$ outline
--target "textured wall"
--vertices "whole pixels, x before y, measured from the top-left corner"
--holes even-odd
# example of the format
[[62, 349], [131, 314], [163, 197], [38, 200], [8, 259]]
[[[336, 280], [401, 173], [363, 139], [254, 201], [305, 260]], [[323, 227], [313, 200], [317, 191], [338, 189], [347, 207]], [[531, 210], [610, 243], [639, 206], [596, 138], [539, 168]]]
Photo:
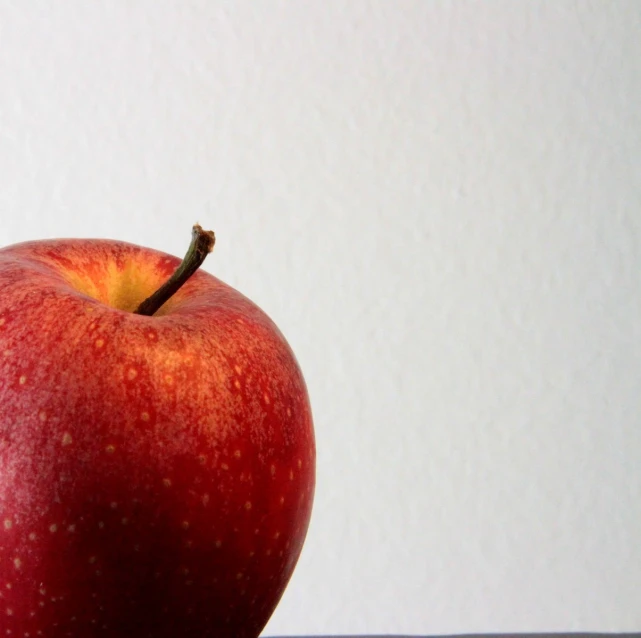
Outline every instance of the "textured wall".
[[596, 2], [258, 1], [0, 2], [0, 243], [55, 236], [111, 236], [183, 254], [194, 219], [217, 231], [218, 246], [205, 268], [243, 291], [272, 315], [289, 339], [306, 374], [315, 414], [319, 454], [317, 501], [302, 561], [267, 633], [504, 631], [511, 630], [641, 630], [641, 283], [641, 14], [638, 1]]

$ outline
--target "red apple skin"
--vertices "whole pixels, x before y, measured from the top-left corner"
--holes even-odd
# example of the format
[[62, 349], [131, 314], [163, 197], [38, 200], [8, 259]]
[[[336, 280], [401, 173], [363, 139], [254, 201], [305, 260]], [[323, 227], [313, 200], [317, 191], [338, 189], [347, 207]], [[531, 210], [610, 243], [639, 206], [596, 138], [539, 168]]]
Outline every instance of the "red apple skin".
[[315, 481], [315, 444], [308, 392], [294, 355], [274, 323], [247, 298], [209, 274], [199, 271], [151, 318], [129, 311], [163, 283], [181, 262], [176, 257], [121, 242], [102, 240], [52, 240], [19, 244], [0, 250], [0, 636], [24, 637], [255, 638], [267, 622], [282, 595], [299, 556], [310, 520]]

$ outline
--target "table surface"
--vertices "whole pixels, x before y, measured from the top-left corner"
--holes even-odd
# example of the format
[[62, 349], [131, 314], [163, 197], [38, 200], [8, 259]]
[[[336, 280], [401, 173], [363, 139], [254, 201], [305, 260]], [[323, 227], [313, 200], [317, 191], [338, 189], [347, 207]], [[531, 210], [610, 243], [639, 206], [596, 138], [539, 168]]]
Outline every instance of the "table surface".
[[388, 634], [366, 635], [335, 635], [331, 636], [327, 635], [323, 636], [317, 635], [313, 636], [265, 637], [266, 638], [641, 638], [641, 631], [637, 632], [619, 633], [580, 632], [570, 633], [506, 633], [484, 634], [463, 634], [441, 635], [396, 635]]

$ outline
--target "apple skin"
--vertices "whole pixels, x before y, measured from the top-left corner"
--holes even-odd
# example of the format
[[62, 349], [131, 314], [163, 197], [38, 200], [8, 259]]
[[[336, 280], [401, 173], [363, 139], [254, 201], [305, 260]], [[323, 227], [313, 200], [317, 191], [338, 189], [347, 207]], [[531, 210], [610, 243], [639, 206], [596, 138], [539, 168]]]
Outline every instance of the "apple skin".
[[315, 484], [315, 443], [308, 391], [293, 352], [273, 322], [246, 297], [201, 269], [151, 318], [131, 312], [169, 277], [181, 260], [163, 253], [117, 241], [71, 239], [27, 242], [0, 249], [0, 634], [17, 637], [256, 638], [280, 600], [298, 559], [309, 524]]

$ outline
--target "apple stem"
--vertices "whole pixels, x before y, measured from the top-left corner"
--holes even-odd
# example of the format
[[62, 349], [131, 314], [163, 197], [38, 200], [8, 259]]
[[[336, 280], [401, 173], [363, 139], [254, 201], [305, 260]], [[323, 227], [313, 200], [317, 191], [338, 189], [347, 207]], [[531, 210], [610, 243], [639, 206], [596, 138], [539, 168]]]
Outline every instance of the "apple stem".
[[207, 256], [213, 249], [215, 241], [214, 231], [206, 231], [198, 224], [193, 225], [191, 243], [183, 260], [171, 277], [154, 293], [140, 304], [134, 313], [145, 316], [151, 316], [171, 297], [175, 294], [198, 269], [202, 264]]

